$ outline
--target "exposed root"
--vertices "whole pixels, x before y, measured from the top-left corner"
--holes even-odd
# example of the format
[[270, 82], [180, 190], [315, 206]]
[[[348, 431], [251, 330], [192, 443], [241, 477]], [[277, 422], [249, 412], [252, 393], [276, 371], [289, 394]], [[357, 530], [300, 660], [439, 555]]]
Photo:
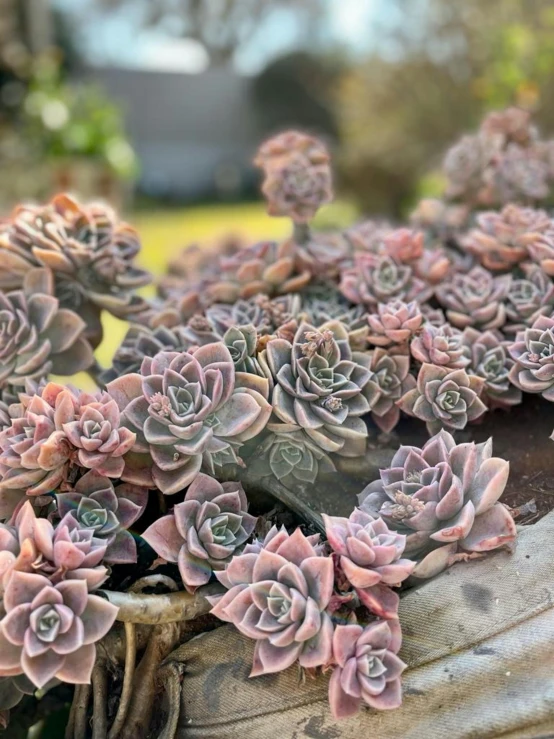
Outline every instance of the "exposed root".
[[80, 685], [75, 685], [73, 699], [71, 704], [69, 716], [65, 731], [65, 739], [73, 739], [74, 735], [75, 721], [75, 716], [79, 693], [82, 686]]
[[108, 678], [106, 666], [103, 660], [97, 660], [92, 675], [93, 703], [93, 728], [92, 739], [106, 739], [107, 735], [107, 692]]
[[183, 663], [168, 661], [159, 669], [158, 678], [164, 685], [169, 710], [165, 726], [159, 735], [157, 739], [174, 739], [176, 734], [181, 707], [181, 680], [185, 667]]
[[111, 591], [97, 591], [120, 609], [116, 618], [119, 621], [153, 625], [175, 623], [192, 620], [209, 612], [211, 606], [204, 596], [224, 593], [224, 588], [217, 583], [203, 587], [192, 594], [185, 592], [152, 595], [135, 593]]
[[[156, 675], [160, 664], [168, 655], [179, 638], [180, 628], [177, 623], [160, 623], [152, 630], [148, 645], [138, 667], [135, 672], [132, 695], [127, 713], [127, 718], [120, 734], [120, 739], [138, 739], [144, 735], [150, 724], [153, 704], [156, 693]], [[160, 599], [165, 596], [152, 596], [156, 599]]]
[[125, 624], [126, 647], [125, 662], [125, 669], [123, 681], [122, 691], [116, 716], [108, 735], [108, 739], [116, 739], [124, 724], [127, 714], [132, 694], [133, 678], [135, 669], [137, 645], [136, 628], [133, 623], [127, 622]]
[[179, 588], [174, 579], [166, 575], [160, 574], [155, 574], [147, 576], [141, 578], [135, 582], [128, 588], [127, 592], [132, 593], [141, 593], [146, 587], [154, 587], [158, 585], [165, 585], [167, 589], [174, 592], [178, 591]]
[[91, 687], [88, 683], [80, 686], [79, 689], [76, 701], [74, 732], [74, 739], [86, 739], [87, 731], [87, 711], [91, 693]]

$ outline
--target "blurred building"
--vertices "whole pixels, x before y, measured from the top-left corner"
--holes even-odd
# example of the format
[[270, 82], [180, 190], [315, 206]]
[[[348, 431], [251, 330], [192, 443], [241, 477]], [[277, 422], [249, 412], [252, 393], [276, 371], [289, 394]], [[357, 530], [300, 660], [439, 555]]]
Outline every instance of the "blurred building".
[[257, 176], [249, 163], [262, 133], [252, 102], [253, 78], [240, 75], [230, 68], [214, 68], [198, 74], [190, 74], [114, 68], [96, 68], [86, 73], [95, 81], [121, 106], [125, 119], [127, 131], [140, 161], [139, 189], [147, 195], [178, 200], [190, 200], [218, 194], [222, 197], [249, 191]]

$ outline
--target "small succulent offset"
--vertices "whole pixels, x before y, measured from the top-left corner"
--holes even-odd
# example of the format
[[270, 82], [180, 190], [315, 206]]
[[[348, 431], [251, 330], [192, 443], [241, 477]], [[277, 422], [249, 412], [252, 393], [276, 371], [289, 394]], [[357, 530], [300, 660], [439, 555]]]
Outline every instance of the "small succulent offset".
[[379, 303], [377, 307], [377, 313], [369, 314], [367, 318], [370, 329], [368, 339], [369, 343], [376, 346], [385, 347], [396, 344], [406, 344], [420, 329], [424, 320], [419, 307], [415, 301], [407, 303], [401, 300], [394, 300], [387, 303]]
[[469, 358], [464, 355], [464, 344], [462, 338], [462, 332], [447, 323], [437, 326], [430, 323], [426, 323], [418, 336], [413, 339], [410, 345], [410, 350], [413, 357], [420, 362], [442, 366], [451, 369], [465, 369], [469, 364]]
[[356, 304], [363, 304], [372, 310], [376, 308], [379, 303], [386, 303], [392, 300], [400, 300], [408, 302], [416, 300], [421, 303], [429, 299], [433, 293], [433, 288], [417, 277], [409, 265], [397, 263], [392, 257], [366, 253], [361, 253], [355, 256], [355, 267], [343, 271], [339, 288], [342, 293], [347, 299]]
[[509, 348], [509, 352], [515, 363], [510, 370], [509, 379], [516, 387], [525, 392], [532, 393], [540, 393], [546, 400], [554, 401], [554, 319], [546, 316], [539, 316], [532, 326], [518, 333], [514, 342]]
[[402, 557], [406, 544], [406, 536], [390, 529], [383, 518], [374, 517], [365, 511], [356, 508], [349, 518], [322, 515], [329, 544], [335, 554], [336, 564], [342, 576], [354, 589], [361, 602], [372, 612], [381, 618], [392, 619], [397, 618], [399, 597], [390, 589], [406, 580], [415, 568], [415, 562]]
[[506, 312], [504, 302], [510, 283], [510, 276], [493, 277], [490, 272], [481, 267], [475, 267], [466, 274], [455, 273], [450, 279], [437, 287], [436, 292], [437, 299], [446, 309], [447, 318], [455, 327], [463, 329], [468, 326], [474, 326], [481, 330], [499, 328], [504, 325], [506, 318]]
[[214, 570], [222, 570], [241, 549], [254, 529], [256, 518], [247, 513], [248, 503], [241, 484], [230, 482], [221, 484], [207, 475], [199, 474], [188, 489], [183, 502], [176, 505], [172, 513], [157, 520], [141, 535], [163, 559], [178, 564], [183, 583], [188, 591], [192, 592], [209, 581]]
[[476, 217], [477, 228], [471, 230], [463, 242], [466, 249], [477, 256], [485, 268], [495, 271], [508, 271], [529, 257], [529, 247], [541, 240], [541, 235], [552, 228], [552, 221], [546, 211], [520, 207], [512, 204], [506, 206], [501, 212], [489, 211], [481, 213]]
[[509, 475], [509, 462], [492, 456], [492, 439], [482, 444], [466, 443], [457, 445], [449, 432], [441, 431], [427, 442], [422, 449], [403, 445], [394, 456], [389, 469], [381, 470], [380, 479], [367, 486], [359, 496], [360, 508], [373, 516], [380, 516], [390, 528], [407, 535], [405, 555], [417, 559], [418, 564], [413, 574], [421, 578], [431, 577], [456, 561], [456, 554], [485, 552], [514, 542], [516, 535], [515, 523], [507, 508], [498, 501], [504, 490]]
[[64, 581], [54, 585], [42, 575], [32, 573], [16, 572], [12, 575], [3, 598], [5, 614], [0, 623], [0, 674], [11, 675], [24, 673], [38, 688], [42, 688], [54, 677], [65, 682], [78, 684], [89, 683], [96, 655], [95, 643], [107, 633], [115, 621], [118, 608], [98, 596], [90, 595], [83, 580]]
[[400, 677], [406, 666], [397, 655], [400, 644], [386, 621], [372, 623], [364, 628], [357, 624], [336, 625], [333, 637], [333, 661], [335, 665], [329, 684], [329, 703], [334, 719], [342, 719], [355, 715], [363, 704], [378, 710], [387, 710], [398, 708], [402, 701]]
[[275, 546], [236, 556], [224, 572], [215, 573], [217, 577], [228, 590], [213, 607], [212, 613], [222, 620], [230, 622], [243, 634], [256, 640], [251, 676], [277, 672], [285, 669], [298, 660], [301, 667], [312, 668], [329, 664], [332, 653], [333, 624], [327, 610], [333, 591], [334, 574], [332, 559], [321, 554], [300, 530], [296, 529], [290, 536], [278, 538]]
[[[126, 469], [121, 478], [129, 482], [149, 486], [152, 481], [164, 494], [173, 494], [182, 490], [193, 481], [203, 464], [211, 472], [218, 454], [228, 452], [231, 459], [236, 460], [233, 444], [239, 445], [244, 441], [257, 435], [265, 426], [272, 409], [260, 392], [249, 387], [235, 387], [235, 368], [229, 350], [222, 342], [201, 346], [194, 354], [186, 353], [161, 352], [153, 358], [144, 358], [140, 373], [129, 374], [108, 383], [108, 391], [117, 402], [127, 423], [137, 432], [137, 440], [134, 451], [140, 454], [150, 454], [152, 461], [151, 480], [148, 473], [144, 476], [145, 469]], [[249, 375], [254, 381], [263, 379]]]
[[272, 396], [273, 412], [281, 422], [303, 428], [311, 439], [325, 452], [335, 452], [348, 456], [356, 456], [364, 452], [368, 428], [359, 417], [368, 413], [378, 396], [378, 387], [371, 379], [371, 370], [358, 362], [358, 355], [353, 355], [348, 344], [348, 331], [339, 322], [332, 322], [318, 330], [306, 323], [301, 324], [292, 344], [282, 339], [271, 340], [266, 347], [264, 360], [275, 384]]
[[460, 431], [470, 422], [485, 414], [486, 406], [480, 398], [485, 382], [483, 378], [467, 373], [464, 369], [451, 370], [445, 367], [425, 363], [420, 367], [416, 387], [410, 390], [397, 401], [399, 408], [407, 414], [425, 420], [430, 434], [434, 434], [444, 427]]
[[371, 353], [370, 369], [372, 373], [371, 380], [379, 387], [379, 394], [371, 409], [371, 418], [383, 432], [388, 433], [396, 426], [400, 418], [400, 410], [397, 403], [407, 392], [415, 387], [416, 381], [410, 373], [410, 358], [408, 354], [388, 353], [385, 349], [377, 348]]
[[265, 171], [262, 191], [267, 201], [268, 212], [272, 215], [281, 216], [289, 216], [295, 223], [305, 223], [310, 220], [321, 206], [331, 201], [333, 197], [332, 178], [329, 153], [321, 141], [311, 136], [295, 131], [288, 131], [270, 139], [261, 145], [253, 162]]
[[88, 368], [93, 362], [92, 349], [83, 336], [87, 325], [74, 311], [59, 307], [59, 300], [55, 297], [53, 273], [49, 270], [36, 268], [28, 270], [23, 279], [21, 289], [5, 293], [0, 292], [0, 386], [7, 384], [23, 386], [27, 380], [40, 380], [52, 372], [64, 375], [70, 375]]
[[470, 373], [484, 379], [484, 385], [481, 398], [489, 408], [507, 408], [521, 403], [522, 397], [521, 391], [511, 383], [509, 374], [514, 362], [508, 352], [509, 342], [502, 340], [493, 330], [481, 333], [470, 327], [461, 334], [466, 354], [470, 364]]
[[126, 484], [114, 485], [112, 481], [95, 470], [90, 470], [76, 482], [73, 491], [56, 493], [57, 515], [64, 520], [66, 515], [74, 519], [82, 528], [92, 529], [96, 538], [105, 540], [108, 544], [102, 561], [111, 564], [132, 563], [137, 561], [137, 553], [135, 539], [127, 529], [142, 515], [148, 499], [148, 489]]

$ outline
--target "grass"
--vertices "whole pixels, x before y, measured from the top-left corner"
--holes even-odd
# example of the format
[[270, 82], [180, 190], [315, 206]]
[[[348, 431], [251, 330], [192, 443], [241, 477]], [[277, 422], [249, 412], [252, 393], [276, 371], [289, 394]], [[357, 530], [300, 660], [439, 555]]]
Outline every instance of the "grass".
[[[156, 277], [162, 274], [168, 262], [186, 245], [197, 243], [208, 243], [226, 234], [242, 236], [253, 243], [262, 239], [285, 239], [291, 232], [290, 220], [283, 218], [272, 218], [266, 215], [263, 203], [209, 205], [172, 209], [137, 211], [126, 215], [126, 220], [136, 227], [141, 237], [142, 247], [139, 263]], [[108, 314], [103, 315], [104, 339], [96, 351], [97, 361], [104, 367], [110, 366], [113, 355], [125, 335], [128, 325]], [[344, 225], [353, 221], [356, 215], [354, 208], [347, 203], [339, 202], [322, 210], [315, 224], [321, 228]], [[70, 380], [79, 387], [90, 391], [95, 385], [86, 373], [79, 373]], [[153, 288], [146, 288], [145, 295], [154, 295]]]

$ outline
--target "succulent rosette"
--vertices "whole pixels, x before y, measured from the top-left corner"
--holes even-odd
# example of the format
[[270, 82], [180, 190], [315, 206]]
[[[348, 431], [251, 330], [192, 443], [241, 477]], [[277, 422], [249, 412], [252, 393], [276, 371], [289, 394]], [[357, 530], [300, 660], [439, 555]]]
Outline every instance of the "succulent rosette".
[[205, 299], [209, 303], [233, 303], [239, 299], [249, 299], [261, 293], [271, 297], [299, 291], [307, 285], [311, 278], [311, 273], [305, 269], [297, 269], [296, 248], [292, 241], [286, 241], [278, 244], [269, 240], [241, 250], [229, 257], [221, 257], [218, 263], [217, 275], [208, 281], [204, 290]]
[[323, 291], [321, 298], [317, 295], [306, 300], [304, 306], [304, 314], [309, 323], [318, 327], [333, 321], [338, 321], [347, 329], [349, 344], [353, 351], [364, 351], [367, 347], [367, 337], [369, 333], [368, 316], [365, 306], [359, 305], [350, 308], [344, 299], [338, 299], [334, 289], [332, 294], [326, 295], [327, 291]]
[[414, 275], [413, 269], [409, 265], [397, 263], [392, 257], [369, 253], [361, 253], [355, 256], [355, 267], [343, 271], [339, 288], [342, 293], [347, 299], [356, 304], [363, 304], [372, 309], [376, 308], [379, 303], [386, 303], [395, 299], [407, 302], [416, 300], [420, 303], [427, 301], [433, 295], [433, 288]]
[[295, 131], [288, 131], [264, 142], [258, 151], [254, 163], [264, 170], [264, 180], [262, 186], [262, 191], [267, 201], [268, 213], [277, 216], [289, 216], [295, 223], [305, 223], [311, 220], [321, 206], [331, 201], [333, 197], [332, 176], [330, 165], [330, 156], [322, 142], [311, 136]]
[[516, 527], [508, 509], [498, 501], [504, 490], [509, 475], [509, 462], [492, 456], [492, 440], [481, 444], [467, 443], [457, 445], [451, 435], [443, 430], [427, 442], [422, 449], [410, 446], [402, 446], [393, 457], [390, 468], [381, 471], [379, 480], [369, 484], [359, 496], [360, 508], [373, 516], [380, 516], [389, 527], [407, 535], [405, 555], [420, 560], [413, 574], [420, 577], [432, 577], [454, 561], [456, 552], [484, 552], [512, 543], [516, 536]]
[[513, 385], [510, 380], [509, 374], [514, 362], [508, 351], [509, 342], [502, 340], [493, 330], [481, 333], [472, 328], [466, 328], [463, 333], [462, 338], [466, 354], [469, 361], [471, 373], [483, 379], [484, 383], [481, 399], [491, 408], [507, 408], [521, 403], [522, 397], [521, 390]]
[[256, 641], [251, 676], [277, 672], [285, 669], [297, 661], [303, 668], [312, 668], [329, 664], [332, 652], [333, 623], [326, 610], [333, 592], [333, 563], [331, 558], [323, 556], [300, 530], [296, 529], [289, 537], [275, 535], [275, 546], [243, 554], [233, 558], [225, 571], [216, 573], [217, 578], [229, 590], [222, 597], [210, 600], [217, 601], [211, 612], [219, 618], [232, 623], [240, 632]]
[[342, 574], [347, 581], [355, 590], [361, 602], [370, 610], [381, 618], [397, 618], [399, 597], [389, 588], [401, 584], [412, 572], [415, 566], [415, 562], [402, 557], [406, 543], [406, 536], [390, 529], [383, 518], [374, 517], [365, 511], [356, 508], [349, 518], [322, 515], [328, 542], [334, 552]]
[[54, 295], [54, 283], [53, 274], [49, 269], [29, 269], [24, 276], [21, 289], [5, 293], [0, 292], [0, 385], [9, 384], [23, 386], [27, 380], [40, 380], [52, 372], [69, 375], [89, 367], [93, 361], [92, 349], [84, 338], [85, 322], [73, 311], [59, 306], [59, 301]]
[[238, 381], [245, 374], [253, 374], [261, 377], [264, 376], [264, 372], [257, 359], [257, 353], [258, 333], [253, 325], [245, 325], [247, 326], [233, 327], [229, 328], [225, 333], [223, 337], [223, 341], [228, 348], [235, 366], [236, 376]]
[[413, 376], [409, 373], [410, 367], [410, 358], [409, 354], [389, 353], [385, 349], [377, 348], [371, 353], [370, 369], [372, 373], [371, 381], [375, 383], [379, 389], [379, 394], [371, 409], [371, 418], [383, 432], [388, 433], [396, 426], [400, 418], [400, 410], [397, 403], [408, 391], [415, 387], [416, 382]]
[[97, 589], [107, 577], [107, 570], [102, 564], [107, 548], [107, 541], [98, 537], [95, 527], [85, 527], [70, 513], [65, 514], [55, 528], [49, 520], [42, 518], [37, 518], [30, 501], [27, 501], [16, 515], [13, 526], [8, 524], [0, 524], [0, 542], [2, 546], [0, 561], [0, 590], [8, 584], [14, 571], [39, 573], [55, 584], [63, 580], [81, 580], [85, 582], [89, 590]]
[[30, 495], [38, 495], [49, 492], [56, 488], [65, 478], [75, 451], [62, 429], [62, 424], [74, 421], [79, 407], [79, 400], [75, 392], [70, 389], [54, 383], [49, 383], [32, 395], [21, 395], [22, 405], [21, 416], [11, 419], [11, 425], [0, 433], [0, 492], [4, 493], [10, 490], [20, 490]]
[[466, 249], [477, 256], [485, 268], [492, 270], [509, 270], [529, 257], [529, 246], [541, 240], [541, 235], [551, 227], [552, 221], [545, 211], [526, 208], [511, 204], [504, 207], [501, 212], [489, 211], [478, 214], [476, 218], [477, 228], [471, 230], [463, 242]]
[[367, 319], [370, 329], [368, 339], [369, 343], [376, 346], [385, 347], [395, 344], [405, 344], [418, 332], [422, 325], [424, 320], [419, 307], [415, 301], [407, 303], [401, 300], [394, 300], [387, 303], [380, 303], [377, 307], [377, 313], [368, 315]]
[[110, 477], [119, 478], [123, 472], [124, 466], [123, 455], [130, 451], [136, 441], [136, 435], [128, 429], [120, 426], [121, 421], [119, 409], [116, 402], [106, 393], [101, 393], [88, 399], [84, 393], [81, 397], [84, 401], [80, 406], [77, 419], [60, 425], [67, 439], [77, 451], [77, 458], [80, 465], [90, 469], [94, 469], [102, 475]]
[[107, 541], [107, 546], [103, 561], [110, 564], [132, 563], [137, 561], [137, 553], [135, 539], [128, 530], [143, 513], [148, 497], [148, 489], [128, 484], [114, 485], [112, 481], [95, 470], [90, 470], [75, 483], [73, 491], [56, 493], [57, 515], [63, 520], [67, 516], [73, 518], [82, 529], [92, 529], [95, 538]]
[[434, 434], [444, 427], [459, 430], [463, 429], [469, 421], [475, 420], [484, 414], [487, 408], [480, 398], [485, 382], [483, 378], [468, 373], [462, 369], [453, 370], [443, 367], [425, 363], [421, 367], [418, 374], [416, 387], [410, 390], [397, 401], [399, 408], [407, 414], [425, 420], [430, 434]]
[[371, 379], [370, 369], [359, 362], [367, 360], [366, 356], [353, 354], [349, 348], [347, 329], [338, 322], [331, 322], [318, 330], [306, 323], [301, 324], [292, 344], [284, 339], [276, 339], [268, 342], [263, 358], [274, 382], [272, 401], [274, 415], [282, 422], [303, 428], [311, 439], [325, 452], [335, 452], [348, 456], [363, 454], [368, 430], [360, 417], [368, 413], [378, 396], [378, 387]]
[[15, 572], [10, 580], [4, 595], [5, 614], [0, 623], [0, 674], [7, 675], [25, 674], [37, 688], [42, 688], [54, 677], [65, 682], [80, 684], [89, 683], [96, 655], [95, 643], [106, 634], [114, 622], [119, 609], [100, 597], [88, 594], [86, 583], [82, 580], [65, 581], [54, 585], [47, 579], [39, 574]]
[[291, 424], [277, 424], [269, 423], [267, 428], [270, 433], [262, 443], [258, 451], [260, 456], [269, 466], [269, 471], [277, 480], [286, 480], [290, 477], [295, 481], [302, 483], [314, 483], [320, 474], [324, 475], [335, 470], [335, 466], [328, 456], [308, 435], [305, 430]]
[[214, 570], [222, 570], [242, 548], [254, 529], [256, 518], [247, 513], [248, 503], [241, 484], [230, 482], [221, 484], [207, 475], [199, 474], [188, 489], [183, 502], [176, 505], [172, 513], [157, 520], [144, 532], [143, 537], [159, 555], [168, 561], [178, 563], [180, 573], [187, 591], [192, 592], [209, 581]]
[[511, 356], [515, 362], [509, 373], [509, 379], [516, 387], [525, 392], [532, 393], [539, 393], [547, 400], [554, 401], [554, 319], [546, 316], [539, 316], [532, 326], [518, 333], [514, 343], [510, 345], [509, 350]]
[[451, 324], [462, 329], [468, 326], [474, 326], [481, 330], [499, 328], [504, 325], [506, 318], [506, 311], [504, 303], [510, 284], [510, 278], [507, 274], [495, 278], [488, 271], [481, 267], [474, 267], [466, 274], [455, 273], [448, 281], [438, 286], [436, 290], [436, 295], [442, 306], [446, 308], [446, 315]]
[[443, 171], [447, 181], [446, 194], [448, 198], [462, 198], [467, 201], [471, 202], [479, 199], [480, 192], [483, 186], [482, 177], [483, 171], [487, 163], [487, 154], [478, 135], [465, 135], [452, 147], [447, 152], [443, 162]]
[[414, 338], [410, 345], [410, 350], [413, 357], [421, 363], [427, 363], [446, 367], [450, 369], [462, 369], [468, 366], [469, 360], [464, 353], [464, 345], [461, 331], [446, 323], [436, 326], [429, 322], [424, 325], [419, 335]]
[[137, 234], [129, 225], [118, 222], [114, 213], [104, 205], [97, 203], [83, 206], [67, 194], [57, 196], [46, 206], [21, 206], [15, 210], [0, 241], [0, 253], [4, 267], [0, 284], [4, 287], [19, 287], [24, 276], [31, 268], [43, 266], [52, 270], [56, 279], [56, 293], [63, 306], [77, 311], [86, 321], [92, 339], [96, 344], [102, 335], [98, 317], [100, 309], [105, 309], [123, 319], [146, 310], [146, 302], [134, 293], [135, 289], [150, 282], [150, 275], [134, 265], [134, 259], [140, 248]]
[[335, 232], [323, 232], [319, 233], [310, 233], [308, 237], [300, 243], [296, 243], [297, 262], [303, 266], [312, 274], [322, 279], [331, 279], [337, 277], [343, 268], [350, 265], [352, 261], [352, 247], [349, 241], [343, 234]]
[[108, 391], [117, 402], [125, 420], [137, 432], [137, 441], [132, 452], [150, 455], [152, 460], [151, 481], [146, 467], [128, 465], [121, 478], [129, 482], [147, 486], [153, 482], [163, 493], [170, 494], [177, 493], [192, 482], [203, 464], [210, 472], [221, 454], [228, 454], [230, 461], [237, 461], [234, 447], [255, 436], [263, 430], [272, 410], [262, 393], [252, 388], [259, 387], [265, 395], [267, 380], [249, 374], [251, 386], [239, 388], [235, 386], [235, 367], [229, 350], [222, 342], [201, 346], [194, 354], [162, 352], [152, 358], [145, 357], [140, 373], [129, 374], [108, 383]]
[[357, 624], [336, 625], [333, 637], [333, 660], [335, 664], [329, 685], [329, 703], [334, 719], [342, 719], [355, 715], [363, 704], [378, 710], [387, 710], [398, 708], [402, 701], [400, 677], [406, 666], [398, 656], [399, 642], [394, 635], [389, 624], [383, 621], [374, 623], [364, 628]]
[[537, 263], [544, 272], [550, 277], [554, 277], [554, 228], [551, 227], [548, 231], [543, 234], [541, 238], [530, 244], [528, 248], [529, 254], [533, 262]]
[[554, 309], [554, 284], [540, 266], [530, 263], [520, 265], [524, 277], [512, 277], [505, 301], [507, 319], [507, 323], [502, 329], [505, 334], [514, 334], [533, 324], [540, 315], [550, 315]]

